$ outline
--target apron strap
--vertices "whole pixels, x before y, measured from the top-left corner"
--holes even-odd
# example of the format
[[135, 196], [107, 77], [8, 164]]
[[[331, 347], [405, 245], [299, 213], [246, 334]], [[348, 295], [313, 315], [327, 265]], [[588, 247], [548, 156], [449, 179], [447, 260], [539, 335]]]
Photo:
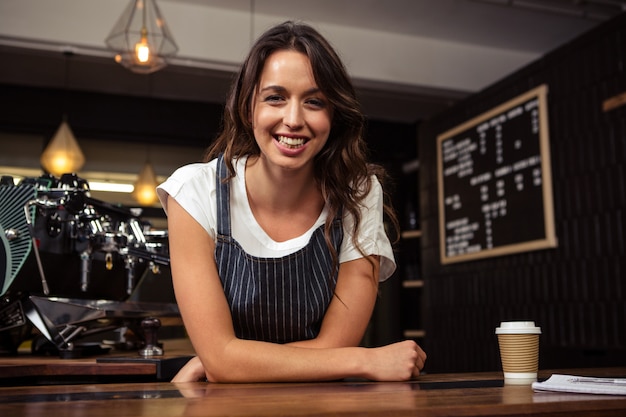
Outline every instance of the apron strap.
[[217, 216], [217, 234], [225, 236], [231, 236], [230, 202], [230, 186], [229, 188], [230, 181], [225, 180], [228, 176], [228, 170], [224, 160], [223, 154], [218, 155], [217, 168], [216, 182]]

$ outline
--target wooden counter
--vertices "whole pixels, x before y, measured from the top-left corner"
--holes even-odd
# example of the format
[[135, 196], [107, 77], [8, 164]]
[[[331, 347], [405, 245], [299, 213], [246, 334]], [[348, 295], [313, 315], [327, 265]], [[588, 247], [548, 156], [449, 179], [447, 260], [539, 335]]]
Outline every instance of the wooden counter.
[[[360, 381], [350, 381], [319, 383], [259, 384], [223, 384], [197, 383], [175, 384], [164, 382], [66, 385], [55, 385], [28, 387], [0, 387], [0, 415], [4, 417], [17, 416], [126, 416], [130, 417], [151, 416], [409, 416], [626, 416], [626, 396], [533, 392], [530, 386], [509, 386], [503, 384], [501, 372], [491, 373], [423, 375], [418, 380], [405, 383], [380, 383]], [[626, 368], [540, 371], [540, 379], [545, 379], [553, 373], [567, 373], [592, 376], [626, 376]]]

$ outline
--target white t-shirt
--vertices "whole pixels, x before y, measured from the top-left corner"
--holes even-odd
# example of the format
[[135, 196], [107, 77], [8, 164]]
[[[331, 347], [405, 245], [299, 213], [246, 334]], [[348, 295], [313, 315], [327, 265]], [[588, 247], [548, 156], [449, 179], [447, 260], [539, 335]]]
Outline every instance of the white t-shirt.
[[[230, 192], [230, 209], [232, 236], [241, 245], [245, 252], [252, 256], [274, 258], [281, 257], [295, 252], [307, 245], [313, 232], [326, 221], [327, 214], [326, 206], [322, 211], [314, 225], [304, 234], [295, 238], [281, 242], [275, 241], [269, 237], [256, 221], [250, 208], [246, 193], [245, 176], [246, 156], [233, 161], [236, 175], [231, 181]], [[179, 168], [163, 183], [157, 187], [158, 197], [167, 213], [167, 195], [172, 196], [215, 240], [217, 223], [216, 184], [217, 158], [207, 163], [195, 163]], [[363, 202], [361, 222], [358, 241], [366, 254], [380, 256], [380, 281], [387, 279], [394, 271], [396, 266], [391, 245], [385, 231], [382, 217], [383, 205], [382, 187], [376, 179], [371, 190]], [[352, 233], [353, 217], [348, 213], [344, 213], [343, 221], [344, 227], [344, 235], [338, 256], [341, 263], [361, 258], [361, 254], [352, 243]]]

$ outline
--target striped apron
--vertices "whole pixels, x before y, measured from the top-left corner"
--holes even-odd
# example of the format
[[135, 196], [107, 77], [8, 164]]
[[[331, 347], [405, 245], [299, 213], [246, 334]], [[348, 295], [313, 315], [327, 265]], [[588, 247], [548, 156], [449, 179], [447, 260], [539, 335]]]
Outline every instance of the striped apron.
[[[227, 168], [220, 154], [217, 166], [217, 238], [215, 254], [219, 274], [231, 311], [235, 333], [239, 338], [277, 343], [284, 343], [315, 338], [319, 333], [322, 321], [334, 293], [337, 277], [337, 270], [333, 271], [331, 254], [325, 242], [323, 225], [316, 229], [307, 245], [293, 254], [278, 258], [265, 258], [250, 256], [231, 235], [230, 204], [230, 182], [221, 180], [227, 177]], [[333, 221], [331, 237], [332, 243], [338, 254], [343, 236], [340, 214]]]

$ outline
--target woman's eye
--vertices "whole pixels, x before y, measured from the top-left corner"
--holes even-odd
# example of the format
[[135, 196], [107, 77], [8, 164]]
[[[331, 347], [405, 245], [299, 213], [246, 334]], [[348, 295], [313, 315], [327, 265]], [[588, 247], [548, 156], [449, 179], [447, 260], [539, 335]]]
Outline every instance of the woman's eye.
[[326, 103], [324, 100], [318, 99], [311, 99], [307, 100], [307, 102], [310, 106], [318, 108], [322, 108], [326, 107]]
[[279, 102], [283, 100], [282, 96], [276, 95], [271, 95], [266, 97], [265, 97], [264, 101], [272, 103], [273, 102]]

